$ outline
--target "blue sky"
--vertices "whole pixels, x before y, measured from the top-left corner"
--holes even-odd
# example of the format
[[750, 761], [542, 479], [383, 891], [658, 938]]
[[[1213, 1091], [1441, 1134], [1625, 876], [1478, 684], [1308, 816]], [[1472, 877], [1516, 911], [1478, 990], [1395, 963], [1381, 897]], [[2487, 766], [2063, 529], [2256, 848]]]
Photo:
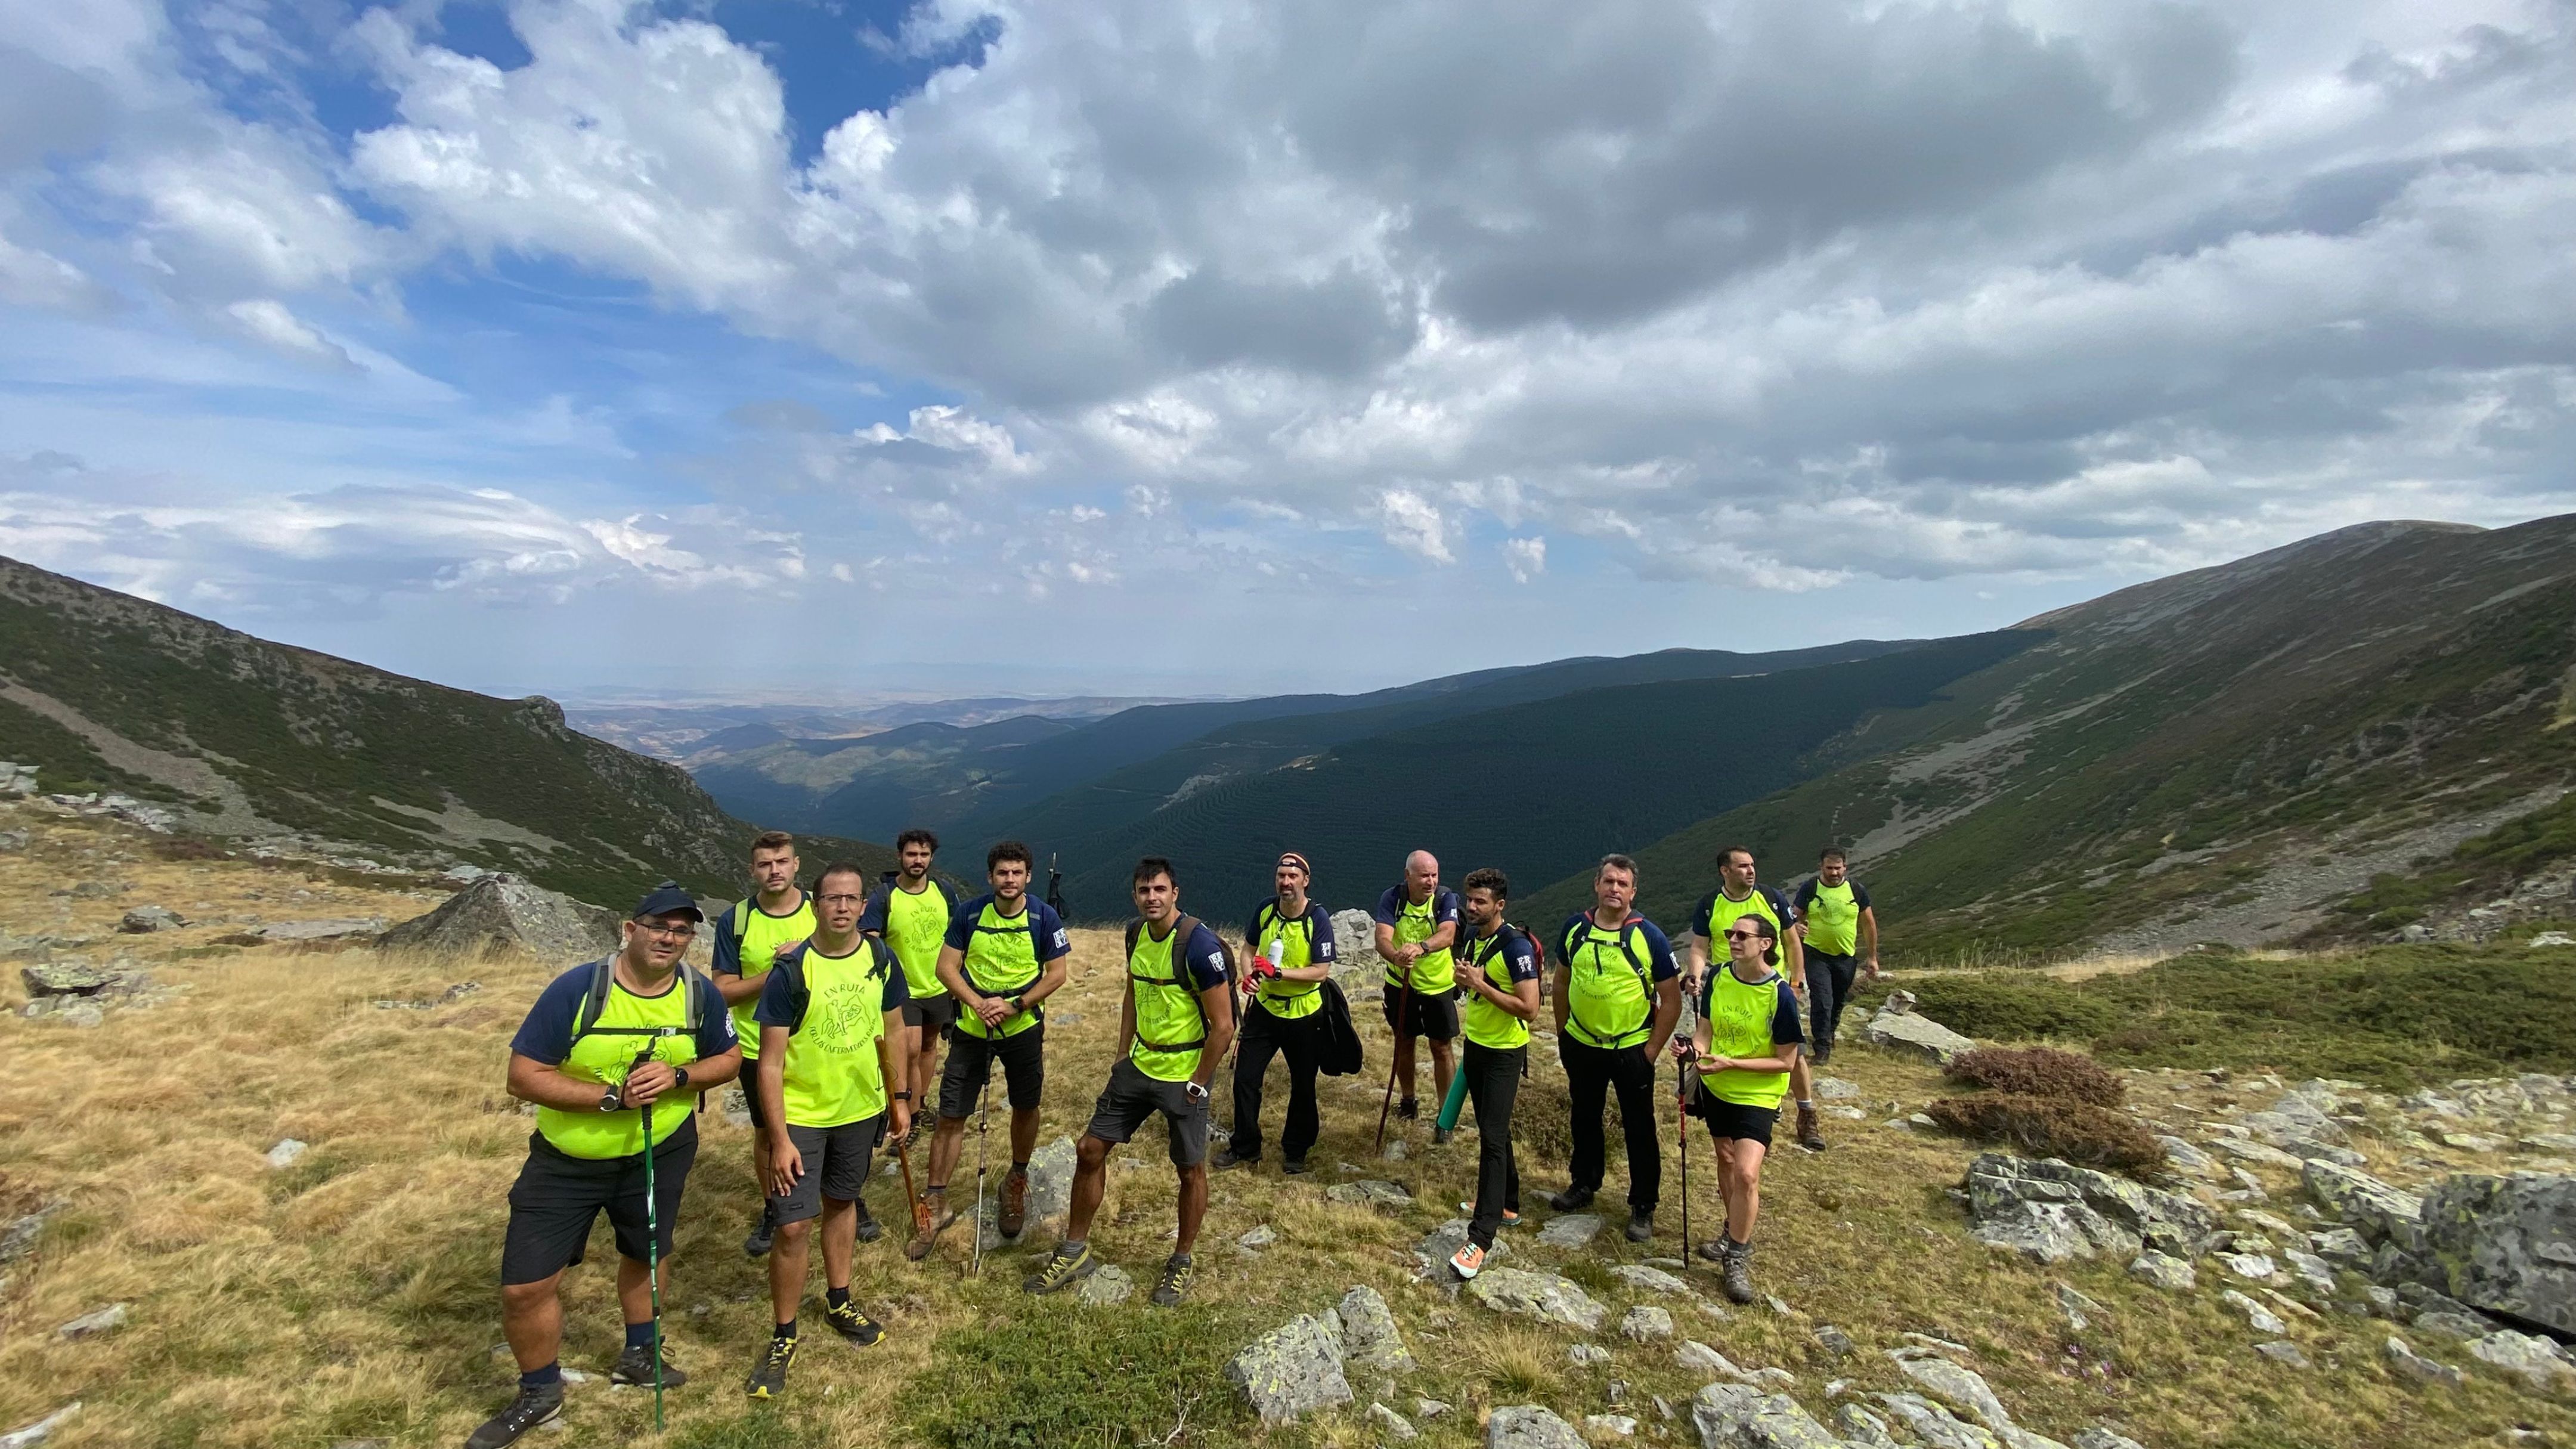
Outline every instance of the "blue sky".
[[1958, 633], [2371, 517], [2506, 523], [2576, 507], [2576, 45], [2563, 4], [1702, 4], [933, 5], [298, 4], [0, 3], [0, 553], [156, 598], [255, 632], [494, 692], [996, 690], [1205, 693], [1349, 687], [1565, 654]]

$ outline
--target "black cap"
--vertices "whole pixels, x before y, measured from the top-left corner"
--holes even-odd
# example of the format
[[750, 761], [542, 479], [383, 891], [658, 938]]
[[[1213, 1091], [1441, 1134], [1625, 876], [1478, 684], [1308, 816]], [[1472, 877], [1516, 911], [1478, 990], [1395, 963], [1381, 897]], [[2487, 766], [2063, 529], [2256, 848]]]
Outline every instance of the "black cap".
[[674, 881], [665, 880], [644, 896], [632, 913], [633, 918], [640, 919], [678, 913], [700, 922], [704, 921], [704, 914], [694, 898]]

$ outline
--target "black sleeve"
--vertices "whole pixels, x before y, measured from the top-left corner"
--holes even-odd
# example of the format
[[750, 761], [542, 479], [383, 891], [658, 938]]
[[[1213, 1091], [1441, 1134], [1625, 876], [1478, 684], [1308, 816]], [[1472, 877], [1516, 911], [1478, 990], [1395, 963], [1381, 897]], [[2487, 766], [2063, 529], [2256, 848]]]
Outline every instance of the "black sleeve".
[[1869, 909], [1872, 905], [1866, 888], [1855, 880], [1849, 882], [1852, 892], [1855, 906], [1860, 909]]
[[1796, 998], [1789, 983], [1784, 977], [1778, 984], [1774, 1021], [1771, 1034], [1775, 1046], [1804, 1044], [1805, 1035]]

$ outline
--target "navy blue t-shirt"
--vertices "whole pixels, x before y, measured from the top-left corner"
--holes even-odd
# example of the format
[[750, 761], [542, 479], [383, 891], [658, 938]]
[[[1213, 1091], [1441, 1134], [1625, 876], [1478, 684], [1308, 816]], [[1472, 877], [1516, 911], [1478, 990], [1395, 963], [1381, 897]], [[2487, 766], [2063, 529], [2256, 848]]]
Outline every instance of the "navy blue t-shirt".
[[[511, 1051], [550, 1066], [560, 1065], [571, 1051], [576, 1021], [589, 989], [595, 963], [587, 963], [564, 972], [545, 988], [512, 1039]], [[688, 978], [701, 993], [698, 1012], [700, 1021], [696, 1036], [697, 1055], [702, 1059], [719, 1055], [734, 1048], [738, 1042], [728, 1007], [713, 982], [692, 972]]]

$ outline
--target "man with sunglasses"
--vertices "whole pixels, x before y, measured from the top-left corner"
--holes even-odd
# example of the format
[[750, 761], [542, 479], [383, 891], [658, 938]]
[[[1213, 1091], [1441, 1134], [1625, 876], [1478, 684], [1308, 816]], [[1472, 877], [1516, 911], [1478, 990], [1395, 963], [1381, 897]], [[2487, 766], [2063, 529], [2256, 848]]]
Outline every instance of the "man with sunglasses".
[[[528, 1156], [512, 1189], [501, 1264], [504, 1333], [520, 1371], [518, 1397], [467, 1439], [467, 1449], [499, 1449], [561, 1414], [564, 1391], [558, 1358], [564, 1322], [558, 1287], [566, 1269], [582, 1261], [587, 1237], [602, 1210], [610, 1217], [618, 1253], [617, 1292], [625, 1323], [625, 1346], [610, 1375], [619, 1384], [654, 1383], [653, 1274], [647, 1265], [657, 1236], [661, 1278], [667, 1284], [679, 1207], [698, 1141], [694, 1113], [699, 1094], [735, 1079], [742, 1061], [732, 1020], [716, 987], [682, 961], [704, 915], [688, 892], [667, 880], [644, 897], [621, 927], [621, 945], [613, 957], [567, 970], [544, 989], [511, 1042], [506, 1091], [538, 1108]], [[665, 1359], [660, 1374], [665, 1387], [687, 1382]], [[649, 1210], [646, 1191], [648, 1149], [653, 1190]], [[641, 1108], [652, 1108], [650, 1144]]]

